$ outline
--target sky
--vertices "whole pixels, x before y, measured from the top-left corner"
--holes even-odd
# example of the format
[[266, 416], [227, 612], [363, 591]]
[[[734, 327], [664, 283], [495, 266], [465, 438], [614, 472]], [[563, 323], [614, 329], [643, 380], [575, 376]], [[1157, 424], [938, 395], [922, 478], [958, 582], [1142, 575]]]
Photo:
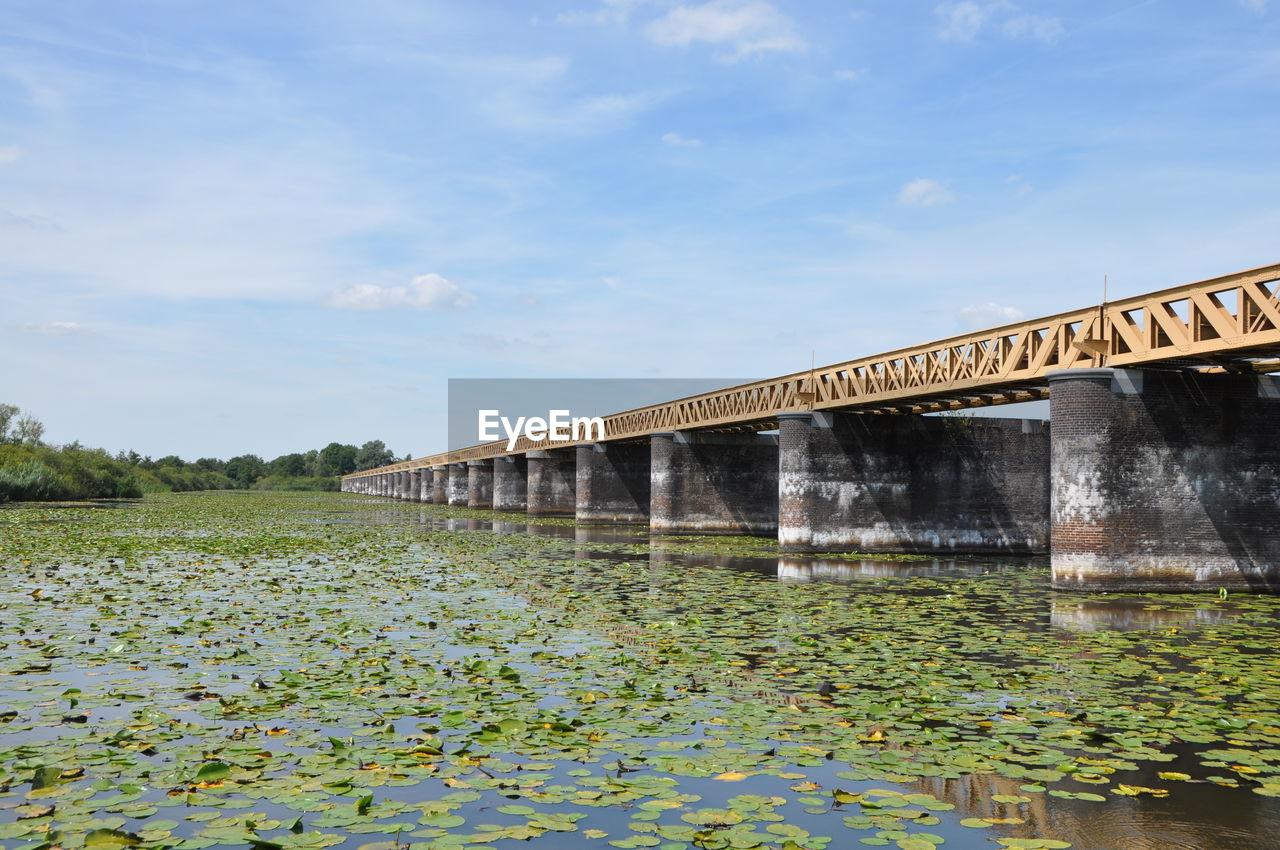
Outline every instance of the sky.
[[46, 440], [185, 457], [277, 454], [381, 438], [398, 454], [426, 455], [444, 449], [449, 378], [763, 378], [1099, 302], [1105, 274], [1113, 298], [1280, 262], [1280, 0], [1148, 0], [1144, 2], [833, 0], [274, 0], [6, 0], [0, 22], [0, 401], [20, 405], [46, 423]]

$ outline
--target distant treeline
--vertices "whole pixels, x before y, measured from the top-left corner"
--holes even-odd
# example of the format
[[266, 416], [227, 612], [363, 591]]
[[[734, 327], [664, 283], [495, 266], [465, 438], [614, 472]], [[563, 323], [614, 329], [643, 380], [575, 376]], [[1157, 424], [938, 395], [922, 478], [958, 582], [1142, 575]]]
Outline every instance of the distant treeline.
[[321, 449], [283, 455], [268, 461], [256, 455], [241, 455], [228, 460], [201, 458], [191, 463], [173, 455], [154, 459], [131, 450], [113, 455], [101, 449], [88, 449], [77, 443], [56, 447], [43, 443], [44, 424], [12, 405], [0, 404], [0, 502], [139, 497], [147, 492], [169, 492], [229, 489], [291, 490], [338, 490], [340, 475], [389, 464], [399, 460], [380, 440], [368, 441], [361, 447], [333, 442]]

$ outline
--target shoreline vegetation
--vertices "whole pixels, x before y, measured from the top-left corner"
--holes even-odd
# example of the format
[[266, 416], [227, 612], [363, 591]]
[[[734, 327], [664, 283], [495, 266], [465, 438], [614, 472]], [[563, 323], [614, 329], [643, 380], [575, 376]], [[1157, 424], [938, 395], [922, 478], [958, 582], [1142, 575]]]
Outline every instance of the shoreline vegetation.
[[321, 449], [282, 455], [269, 461], [251, 453], [227, 459], [203, 458], [191, 462], [170, 454], [155, 460], [131, 450], [112, 455], [105, 450], [85, 447], [76, 442], [56, 447], [43, 442], [44, 423], [13, 405], [0, 404], [0, 502], [55, 501], [95, 499], [138, 498], [148, 493], [220, 490], [337, 491], [341, 475], [395, 462], [399, 458], [379, 440], [368, 441], [361, 447], [333, 442]]

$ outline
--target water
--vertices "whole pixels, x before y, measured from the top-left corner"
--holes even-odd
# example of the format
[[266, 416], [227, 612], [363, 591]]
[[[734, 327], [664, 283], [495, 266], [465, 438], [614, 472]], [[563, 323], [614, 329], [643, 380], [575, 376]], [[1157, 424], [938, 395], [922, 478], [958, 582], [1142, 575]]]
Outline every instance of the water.
[[[650, 535], [642, 526], [594, 526], [332, 495], [193, 494], [155, 499], [118, 511], [22, 506], [0, 513], [0, 642], [7, 650], [0, 685], [0, 846], [36, 846], [53, 830], [65, 847], [93, 829], [113, 829], [151, 847], [177, 842], [357, 847], [384, 840], [444, 847], [498, 834], [548, 847], [650, 846], [783, 847], [903, 846], [990, 847], [996, 841], [1046, 839], [1082, 848], [1280, 848], [1280, 802], [1256, 792], [1280, 787], [1280, 606], [1273, 597], [1089, 596], [1052, 592], [1042, 559], [908, 559], [781, 555], [765, 540]], [[57, 767], [58, 781], [35, 790], [31, 780], [39, 767]]]

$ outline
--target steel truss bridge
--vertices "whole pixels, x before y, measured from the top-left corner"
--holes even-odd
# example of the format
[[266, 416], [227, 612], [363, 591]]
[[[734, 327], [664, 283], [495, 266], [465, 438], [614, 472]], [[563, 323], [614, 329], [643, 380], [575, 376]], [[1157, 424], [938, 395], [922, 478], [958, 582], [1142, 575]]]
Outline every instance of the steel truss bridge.
[[[776, 417], [782, 413], [839, 409], [875, 415], [917, 414], [966, 409], [1048, 398], [1048, 372], [1088, 366], [1161, 368], [1254, 373], [1280, 371], [1280, 263], [1046, 317], [1017, 323], [604, 416], [606, 437], [611, 441], [645, 438], [654, 432], [694, 429], [721, 430], [766, 430], [776, 427]], [[512, 449], [502, 440], [354, 473], [349, 478], [574, 446], [588, 440], [532, 441], [522, 435]]]

